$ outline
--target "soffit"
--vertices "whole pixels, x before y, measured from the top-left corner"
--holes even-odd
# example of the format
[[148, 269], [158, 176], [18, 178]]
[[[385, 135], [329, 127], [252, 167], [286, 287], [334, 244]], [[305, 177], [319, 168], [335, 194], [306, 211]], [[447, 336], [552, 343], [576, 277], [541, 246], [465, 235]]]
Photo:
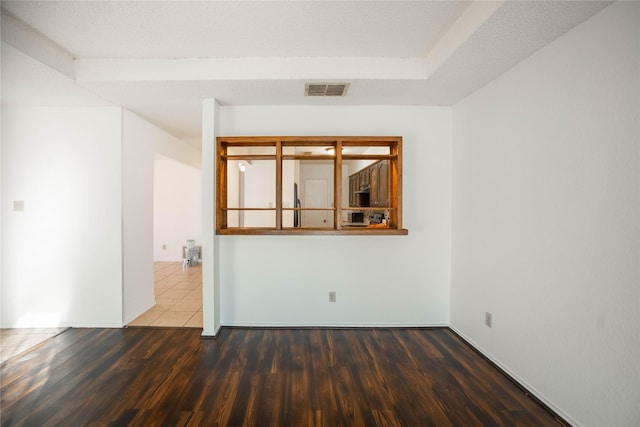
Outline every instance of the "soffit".
[[[3, 13], [36, 35], [29, 38], [20, 33], [20, 25], [6, 25], [3, 16], [3, 40], [43, 62], [58, 54], [57, 70], [68, 70], [63, 56], [68, 52], [74, 83], [107, 101], [124, 107], [199, 148], [201, 99], [214, 98], [226, 105], [453, 105], [611, 3], [595, 1], [512, 1], [480, 2], [421, 1], [105, 1], [26, 1], [2, 2]], [[38, 94], [63, 94], [66, 90], [32, 90], [43, 82], [31, 87], [25, 77], [43, 75], [43, 70], [26, 70], [34, 64], [3, 52], [3, 103], [38, 103]], [[304, 84], [313, 81], [351, 83], [345, 97], [304, 97]], [[49, 78], [47, 84], [69, 87], [69, 80]], [[43, 49], [49, 40], [61, 49], [50, 49], [49, 56], [32, 47]]]
[[77, 58], [209, 58], [232, 57], [332, 57], [339, 56], [404, 57], [425, 56], [452, 22], [467, 6], [469, 2], [459, 1], [177, 1], [104, 1], [100, 2], [60, 1], [11, 2], [3, 2], [4, 10], [65, 48]]

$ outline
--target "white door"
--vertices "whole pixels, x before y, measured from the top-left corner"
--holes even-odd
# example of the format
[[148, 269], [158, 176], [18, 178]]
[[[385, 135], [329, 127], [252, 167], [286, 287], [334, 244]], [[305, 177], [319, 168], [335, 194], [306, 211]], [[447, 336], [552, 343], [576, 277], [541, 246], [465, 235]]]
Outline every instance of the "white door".
[[[304, 185], [303, 208], [328, 208], [328, 183], [326, 179], [304, 179]], [[329, 219], [329, 215], [330, 211], [322, 210], [324, 211], [302, 211], [302, 227], [326, 227], [330, 226]]]

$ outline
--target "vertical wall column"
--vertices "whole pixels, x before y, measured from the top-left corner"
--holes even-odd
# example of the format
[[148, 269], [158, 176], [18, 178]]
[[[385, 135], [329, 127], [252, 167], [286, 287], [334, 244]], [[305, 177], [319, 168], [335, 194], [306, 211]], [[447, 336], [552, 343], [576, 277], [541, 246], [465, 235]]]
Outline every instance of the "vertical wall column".
[[125, 325], [155, 305], [154, 292], [153, 247], [153, 223], [148, 219], [153, 217], [153, 205], [154, 141], [152, 132], [156, 130], [153, 126], [129, 111], [122, 109], [122, 261], [123, 313], [122, 324]]
[[218, 102], [214, 99], [204, 99], [202, 105], [202, 248], [203, 312], [203, 336], [215, 336], [221, 327], [220, 322], [219, 238], [215, 233], [215, 140], [219, 127], [219, 117], [220, 111]]

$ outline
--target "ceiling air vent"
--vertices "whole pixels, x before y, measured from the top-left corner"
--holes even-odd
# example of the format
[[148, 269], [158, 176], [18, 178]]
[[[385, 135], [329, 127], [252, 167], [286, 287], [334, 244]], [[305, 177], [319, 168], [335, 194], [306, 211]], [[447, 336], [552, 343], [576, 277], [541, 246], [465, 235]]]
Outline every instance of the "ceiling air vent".
[[305, 86], [305, 96], [344, 96], [349, 88], [350, 83], [306, 83]]

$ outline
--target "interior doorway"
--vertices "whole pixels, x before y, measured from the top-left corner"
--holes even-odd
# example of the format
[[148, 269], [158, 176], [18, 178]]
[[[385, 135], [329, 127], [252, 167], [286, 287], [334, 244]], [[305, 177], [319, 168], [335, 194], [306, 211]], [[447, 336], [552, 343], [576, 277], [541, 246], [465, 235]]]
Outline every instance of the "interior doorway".
[[[325, 179], [305, 179], [304, 184], [303, 207], [308, 208], [328, 208], [328, 181]], [[302, 227], [326, 227], [333, 225], [329, 223], [330, 217], [328, 210], [311, 210], [307, 211], [302, 211]]]
[[202, 271], [200, 262], [183, 265], [184, 251], [188, 240], [194, 240], [197, 248], [202, 244], [202, 187], [200, 170], [170, 158], [156, 154], [154, 161], [153, 217], [154, 303], [153, 307], [128, 324], [132, 326], [157, 326], [202, 327]]

